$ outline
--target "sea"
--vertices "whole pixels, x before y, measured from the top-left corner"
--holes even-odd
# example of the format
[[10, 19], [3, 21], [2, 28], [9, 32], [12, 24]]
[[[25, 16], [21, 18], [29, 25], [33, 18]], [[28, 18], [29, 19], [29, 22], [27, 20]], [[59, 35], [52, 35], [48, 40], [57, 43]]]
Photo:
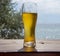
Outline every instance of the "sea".
[[38, 39], [47, 39], [56, 40], [60, 40], [60, 24], [37, 24], [35, 30], [35, 38]]

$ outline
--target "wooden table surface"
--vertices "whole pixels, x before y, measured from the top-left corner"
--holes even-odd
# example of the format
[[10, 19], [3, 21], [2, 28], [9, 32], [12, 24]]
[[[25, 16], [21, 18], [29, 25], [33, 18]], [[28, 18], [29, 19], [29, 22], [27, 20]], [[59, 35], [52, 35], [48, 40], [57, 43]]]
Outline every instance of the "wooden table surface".
[[1, 38], [0, 43], [0, 56], [60, 56], [60, 40], [36, 40], [36, 48], [38, 52], [32, 52], [28, 53], [24, 52], [16, 52], [23, 47], [23, 40], [22, 39], [20, 40], [16, 39], [18, 40], [5, 40], [7, 39], [3, 40]]
[[[60, 52], [60, 40], [36, 40], [36, 48], [38, 52]], [[23, 47], [23, 43], [24, 41], [22, 39], [18, 40], [19, 39], [13, 40], [9, 39], [11, 40], [5, 40], [7, 39], [3, 40], [1, 38], [0, 43], [0, 52], [16, 52]]]

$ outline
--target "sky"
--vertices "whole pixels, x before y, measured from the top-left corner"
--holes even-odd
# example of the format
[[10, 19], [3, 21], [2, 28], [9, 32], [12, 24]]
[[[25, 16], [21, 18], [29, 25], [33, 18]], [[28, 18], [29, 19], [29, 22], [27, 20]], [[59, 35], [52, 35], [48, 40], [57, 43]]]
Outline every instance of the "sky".
[[53, 24], [60, 23], [60, 0], [13, 0], [13, 2], [17, 2], [18, 5], [16, 6], [16, 10], [20, 9], [23, 3], [26, 2], [36, 2], [37, 4], [37, 8], [36, 6], [38, 15], [37, 20], [37, 24], [41, 24], [39, 23], [46, 24]]

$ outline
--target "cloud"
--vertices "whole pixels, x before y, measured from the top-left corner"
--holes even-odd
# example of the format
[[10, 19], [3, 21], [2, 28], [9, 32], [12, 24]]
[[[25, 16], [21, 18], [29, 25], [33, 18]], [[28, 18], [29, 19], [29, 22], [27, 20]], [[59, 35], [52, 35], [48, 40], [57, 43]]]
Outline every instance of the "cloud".
[[38, 7], [40, 8], [38, 9], [46, 13], [60, 13], [60, 0], [41, 0], [43, 1], [39, 2]]
[[43, 0], [21, 0], [24, 2], [36, 2], [36, 3], [41, 1]]
[[21, 0], [12, 0], [12, 2], [19, 2]]
[[39, 7], [35, 7], [38, 9], [38, 21], [37, 19], [38, 22], [36, 23], [60, 23], [60, 0], [13, 0], [13, 2], [17, 2], [18, 3], [17, 10], [21, 8], [19, 7], [21, 7], [22, 3], [27, 2], [36, 2], [38, 6]]
[[38, 6], [38, 11], [40, 11], [46, 13], [59, 13], [60, 15], [60, 0], [13, 0], [13, 2], [17, 2], [19, 7], [22, 3], [27, 2], [36, 2]]
[[14, 3], [15, 1], [18, 2], [36, 2], [36, 3], [41, 1], [43, 0], [13, 0]]

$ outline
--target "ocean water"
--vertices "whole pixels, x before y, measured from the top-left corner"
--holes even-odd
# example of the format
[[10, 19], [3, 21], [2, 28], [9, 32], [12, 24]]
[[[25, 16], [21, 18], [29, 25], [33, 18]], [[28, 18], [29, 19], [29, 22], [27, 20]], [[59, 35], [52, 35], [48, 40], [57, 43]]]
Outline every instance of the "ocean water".
[[35, 31], [35, 35], [36, 39], [58, 39], [59, 41], [60, 37], [60, 24], [37, 24], [36, 27]]

